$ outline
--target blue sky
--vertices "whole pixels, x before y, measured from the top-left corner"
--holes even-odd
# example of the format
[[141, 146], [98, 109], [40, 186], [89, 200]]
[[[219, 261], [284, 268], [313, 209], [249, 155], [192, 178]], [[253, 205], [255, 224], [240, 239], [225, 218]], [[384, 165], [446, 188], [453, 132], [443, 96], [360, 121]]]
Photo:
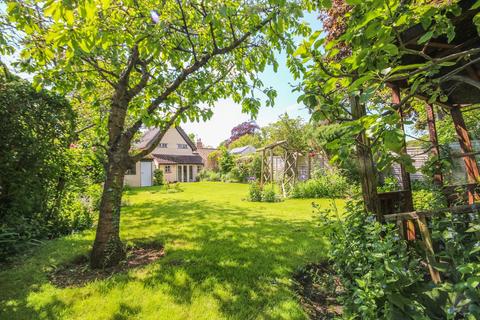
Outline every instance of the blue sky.
[[[286, 66], [286, 53], [277, 54], [277, 60], [279, 64], [277, 72], [274, 72], [272, 67], [268, 66], [266, 70], [259, 76], [265, 86], [274, 88], [277, 92], [277, 96], [274, 108], [262, 106], [255, 121], [262, 127], [277, 120], [280, 115], [286, 113], [293, 117], [300, 116], [306, 120], [310, 119], [307, 110], [302, 106], [297, 103], [298, 92], [292, 92], [292, 84], [296, 82]], [[181, 124], [182, 128], [188, 133], [193, 133], [203, 141], [207, 145], [216, 146], [221, 142], [230, 137], [230, 132], [233, 127], [240, 123], [251, 119], [250, 116], [241, 112], [241, 106], [229, 99], [225, 100], [220, 100], [216, 103], [213, 116], [210, 120], [203, 122], [185, 123]], [[317, 17], [318, 13], [307, 14], [303, 17], [314, 31], [321, 28], [321, 24]]]

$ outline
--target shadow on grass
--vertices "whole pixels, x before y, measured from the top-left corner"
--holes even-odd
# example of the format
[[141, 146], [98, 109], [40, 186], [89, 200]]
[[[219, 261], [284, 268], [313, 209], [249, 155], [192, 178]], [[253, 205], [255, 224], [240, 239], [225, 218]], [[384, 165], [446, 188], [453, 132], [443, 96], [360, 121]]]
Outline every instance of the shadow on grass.
[[[268, 319], [290, 318], [303, 318], [302, 312], [298, 308], [298, 304], [292, 306], [293, 292], [289, 281], [293, 272], [306, 263], [317, 260], [326, 244], [310, 221], [282, 219], [264, 216], [252, 206], [241, 206], [203, 201], [193, 201], [156, 199], [151, 202], [128, 206], [123, 209], [122, 236], [125, 240], [136, 242], [154, 240], [165, 244], [166, 256], [150, 267], [146, 275], [139, 278], [126, 274], [120, 274], [105, 282], [96, 290], [105, 297], [111, 290], [132, 281], [141, 281], [145, 288], [164, 291], [176, 304], [188, 306], [197, 303], [199, 295], [206, 295], [214, 298], [223, 316], [233, 319], [250, 319], [259, 317]], [[0, 301], [2, 315], [17, 315], [9, 318], [20, 318], [27, 316], [31, 318], [57, 319], [60, 313], [68, 313], [69, 305], [64, 305], [55, 297], [38, 309], [29, 308], [28, 299], [29, 293], [47, 282], [46, 275], [38, 275], [22, 282], [17, 290], [11, 288], [13, 302]], [[125, 319], [141, 313], [141, 306], [132, 306], [122, 301], [116, 313], [112, 315], [112, 319]], [[61, 240], [76, 244], [78, 240]]]
[[220, 304], [222, 312], [230, 318], [242, 319], [255, 318], [255, 314], [264, 316], [266, 306], [282, 305], [283, 301], [291, 299], [292, 291], [287, 281], [294, 270], [309, 260], [308, 253], [325, 246], [323, 239], [316, 234], [319, 230], [305, 221], [294, 221], [265, 217], [251, 209], [229, 205], [213, 205], [207, 201], [198, 201], [183, 203], [170, 201], [158, 203], [152, 203], [129, 207], [133, 211], [139, 210], [142, 215], [129, 222], [129, 234], [144, 230], [157, 221], [163, 226], [160, 233], [149, 235], [153, 238], [161, 237], [167, 248], [167, 256], [160, 261], [160, 267], [156, 268], [143, 280], [145, 285], [154, 287], [158, 284], [168, 284], [169, 293], [179, 304], [191, 304], [193, 294], [199, 290], [213, 295]]

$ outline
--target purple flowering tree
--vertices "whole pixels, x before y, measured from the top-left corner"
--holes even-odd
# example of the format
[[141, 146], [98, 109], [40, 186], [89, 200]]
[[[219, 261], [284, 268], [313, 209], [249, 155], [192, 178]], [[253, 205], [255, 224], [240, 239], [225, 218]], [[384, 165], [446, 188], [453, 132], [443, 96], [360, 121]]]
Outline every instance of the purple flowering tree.
[[227, 142], [227, 145], [247, 134], [253, 134], [257, 132], [260, 128], [253, 119], [242, 123], [234, 127], [231, 131], [231, 135]]

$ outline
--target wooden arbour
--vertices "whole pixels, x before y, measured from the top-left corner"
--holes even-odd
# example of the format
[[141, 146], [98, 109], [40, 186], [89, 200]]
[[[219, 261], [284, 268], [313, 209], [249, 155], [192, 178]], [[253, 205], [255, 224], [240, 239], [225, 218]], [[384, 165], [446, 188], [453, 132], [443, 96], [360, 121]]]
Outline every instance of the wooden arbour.
[[281, 140], [256, 150], [261, 153], [262, 164], [261, 169], [260, 184], [262, 188], [267, 183], [275, 183], [274, 170], [274, 149], [281, 148], [283, 153], [282, 157], [284, 164], [280, 186], [284, 197], [286, 197], [292, 189], [297, 181], [297, 172], [298, 152], [289, 148], [286, 140]]

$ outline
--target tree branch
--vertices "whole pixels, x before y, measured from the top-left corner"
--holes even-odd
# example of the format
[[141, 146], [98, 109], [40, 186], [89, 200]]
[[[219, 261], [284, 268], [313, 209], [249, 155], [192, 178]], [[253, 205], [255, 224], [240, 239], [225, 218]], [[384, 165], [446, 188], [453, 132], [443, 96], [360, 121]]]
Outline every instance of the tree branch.
[[144, 89], [147, 84], [149, 79], [150, 79], [150, 75], [147, 68], [147, 63], [144, 61], [139, 61], [138, 63], [141, 67], [141, 72], [142, 76], [138, 84], [136, 85], [131, 89], [127, 91], [127, 95], [129, 99], [131, 99], [135, 97], [139, 92]]
[[[206, 54], [193, 64], [185, 68], [181, 72], [165, 89], [162, 93], [153, 100], [147, 108], [147, 114], [150, 115], [156, 111], [160, 105], [162, 103], [168, 98], [170, 94], [180, 87], [180, 86], [188, 77], [190, 75], [206, 65], [212, 57], [219, 55], [225, 54], [235, 49], [239, 46], [254, 33], [258, 31], [272, 20], [278, 12], [274, 12], [262, 21], [250, 31], [246, 32], [243, 36], [234, 41], [229, 45], [225, 47], [213, 49], [212, 52]], [[142, 119], [138, 119], [124, 134], [127, 139], [131, 139], [135, 133], [139, 130], [143, 123]]]
[[[161, 140], [166, 132], [176, 121], [179, 116], [193, 106], [189, 105], [178, 108], [174, 114], [166, 124], [159, 130], [159, 134], [153, 138], [152, 142], [149, 147], [140, 151], [136, 154], [130, 157], [134, 163], [135, 162], [141, 160], [145, 156], [149, 154], [156, 148], [158, 144]], [[230, 67], [227, 71], [220, 75], [215, 81], [211, 83], [200, 92], [199, 95], [203, 95], [207, 93], [212, 88], [217, 84], [223, 80], [231, 71], [234, 67]]]
[[187, 38], [190, 44], [192, 49], [192, 53], [194, 57], [194, 61], [197, 61], [197, 56], [194, 43], [193, 42], [191, 38], [187, 23], [185, 13], [183, 9], [182, 2], [182, 0], [177, 0], [177, 2], [179, 6], [182, 18], [183, 23], [183, 27], [185, 32], [187, 36]]
[[131, 72], [136, 64], [137, 64], [139, 56], [138, 45], [139, 44], [135, 44], [132, 49], [129, 57], [127, 63], [126, 67], [121, 73], [119, 78], [117, 91], [122, 92], [127, 90], [130, 76]]
[[450, 61], [451, 60], [459, 59], [466, 56], [480, 53], [480, 48], [476, 48], [456, 53], [440, 58], [436, 59], [432, 59], [424, 66], [420, 68], [415, 68], [415, 70], [404, 75], [401, 74], [397, 76], [393, 75], [386, 80], [387, 82], [403, 80], [409, 79], [412, 76], [425, 71], [436, 65], [440, 65], [441, 63]]
[[228, 18], [229, 22], [229, 27], [231, 31], [232, 36], [234, 41], [236, 41], [236, 35], [232, 22], [230, 15]]
[[456, 75], [452, 75], [446, 80], [453, 80], [465, 83], [476, 88], [480, 90], [480, 82], [469, 78], [465, 76]]
[[99, 66], [97, 62], [93, 59], [91, 59], [87, 57], [82, 57], [81, 59], [91, 66], [97, 71], [101, 78], [114, 88], [116, 88], [116, 84], [112, 81], [106, 76], [107, 74], [113, 77], [117, 80], [118, 76], [113, 72], [105, 69]]

